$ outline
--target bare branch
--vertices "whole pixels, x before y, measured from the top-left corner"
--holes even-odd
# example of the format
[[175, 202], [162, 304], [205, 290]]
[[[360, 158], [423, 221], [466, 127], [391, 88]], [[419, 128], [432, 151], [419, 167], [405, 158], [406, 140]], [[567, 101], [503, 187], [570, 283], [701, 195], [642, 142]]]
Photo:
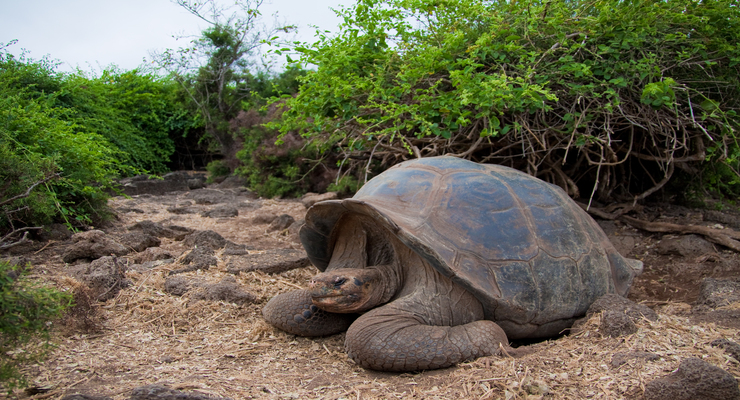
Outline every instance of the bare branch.
[[0, 207], [5, 205], [13, 202], [20, 199], [28, 197], [33, 190], [39, 185], [49, 181], [50, 180], [59, 177], [61, 173], [56, 173], [43, 179], [36, 182], [29, 187], [27, 189], [24, 193], [15, 196], [9, 199], [4, 200], [0, 202]]

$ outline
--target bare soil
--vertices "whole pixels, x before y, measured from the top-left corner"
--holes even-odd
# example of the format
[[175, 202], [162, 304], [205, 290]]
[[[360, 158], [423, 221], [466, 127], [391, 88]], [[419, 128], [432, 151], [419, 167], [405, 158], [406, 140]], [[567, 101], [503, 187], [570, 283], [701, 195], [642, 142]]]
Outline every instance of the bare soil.
[[[134, 388], [153, 383], [184, 391], [237, 399], [384, 399], [401, 398], [440, 399], [461, 398], [506, 399], [642, 398], [646, 383], [675, 371], [682, 359], [696, 356], [740, 378], [740, 364], [720, 348], [709, 345], [717, 338], [740, 342], [739, 303], [733, 303], [711, 312], [693, 307], [703, 278], [740, 278], [740, 256], [698, 237], [645, 233], [619, 222], [600, 222], [621, 253], [644, 261], [646, 271], [636, 280], [629, 298], [652, 308], [659, 313], [658, 321], [639, 320], [637, 333], [617, 338], [603, 337], [599, 331], [599, 314], [591, 318], [580, 333], [531, 344], [532, 353], [521, 358], [487, 357], [442, 370], [398, 374], [368, 371], [355, 365], [343, 351], [344, 334], [320, 338], [300, 338], [275, 329], [262, 320], [261, 309], [272, 296], [301, 287], [318, 271], [312, 266], [275, 274], [256, 271], [233, 275], [226, 270], [233, 256], [216, 251], [217, 266], [178, 274], [194, 281], [216, 283], [231, 275], [241, 289], [253, 295], [256, 300], [240, 304], [167, 294], [164, 284], [171, 271], [182, 268], [180, 256], [188, 250], [182, 241], [163, 238], [160, 247], [180, 258], [148, 268], [135, 267], [136, 252], [123, 257], [130, 266], [125, 275], [133, 284], [96, 306], [98, 329], [90, 331], [91, 324], [60, 323], [53, 336], [55, 346], [43, 362], [24, 369], [37, 395], [18, 390], [12, 397], [57, 399], [76, 393], [127, 399]], [[192, 192], [113, 198], [110, 203], [118, 218], [102, 228], [107, 232], [122, 232], [134, 223], [146, 220], [200, 230], [213, 230], [234, 243], [247, 245], [249, 254], [260, 254], [272, 249], [302, 249], [292, 229], [272, 230], [265, 216], [287, 214], [300, 221], [307, 211], [299, 200], [255, 200], [238, 191], [229, 193], [230, 204], [238, 209], [238, 217], [204, 218], [199, 213], [223, 206], [198, 204], [192, 201]], [[69, 290], [81, 285], [67, 274], [72, 267], [61, 260], [71, 240], [34, 243], [14, 251], [32, 262], [34, 276]], [[704, 211], [670, 206], [645, 207], [640, 218], [684, 224], [717, 225]], [[182, 213], [184, 208], [198, 213]]]

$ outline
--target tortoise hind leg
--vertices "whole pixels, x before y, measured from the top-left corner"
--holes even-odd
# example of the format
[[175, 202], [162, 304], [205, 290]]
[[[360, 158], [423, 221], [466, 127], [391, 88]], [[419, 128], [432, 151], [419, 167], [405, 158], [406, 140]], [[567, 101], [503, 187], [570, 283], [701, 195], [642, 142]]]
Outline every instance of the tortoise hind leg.
[[345, 314], [331, 313], [320, 309], [312, 303], [311, 296], [307, 290], [296, 290], [273, 297], [263, 308], [263, 316], [267, 322], [280, 329], [299, 336], [325, 336], [335, 334], [346, 330], [355, 318], [355, 314]]
[[480, 320], [457, 326], [433, 326], [424, 324], [419, 318], [410, 313], [400, 312], [387, 307], [382, 307], [371, 311], [358, 318], [348, 331], [345, 345], [348, 355], [362, 367], [382, 371], [415, 371], [448, 367], [461, 362], [484, 356], [499, 354], [502, 345], [508, 348], [507, 336], [500, 327], [492, 321]]

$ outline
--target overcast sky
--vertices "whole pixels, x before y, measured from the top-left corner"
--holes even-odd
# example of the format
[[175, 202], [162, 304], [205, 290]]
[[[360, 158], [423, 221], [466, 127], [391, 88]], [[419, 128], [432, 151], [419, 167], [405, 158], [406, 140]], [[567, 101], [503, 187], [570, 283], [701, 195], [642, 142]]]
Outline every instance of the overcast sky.
[[[30, 57], [37, 59], [47, 55], [62, 62], [60, 71], [73, 71], [78, 67], [85, 71], [97, 71], [111, 64], [115, 64], [125, 70], [136, 68], [153, 51], [188, 45], [184, 38], [177, 41], [172, 36], [186, 34], [195, 35], [208, 25], [168, 0], [0, 0], [0, 43], [7, 43], [16, 38], [19, 42], [7, 49], [16, 56], [24, 49], [30, 51]], [[351, 5], [355, 0], [266, 0], [260, 10], [268, 23], [272, 20], [271, 15], [276, 12], [281, 20], [299, 26], [299, 40], [310, 41], [315, 31], [309, 25], [336, 32], [340, 20], [329, 8], [341, 5]]]

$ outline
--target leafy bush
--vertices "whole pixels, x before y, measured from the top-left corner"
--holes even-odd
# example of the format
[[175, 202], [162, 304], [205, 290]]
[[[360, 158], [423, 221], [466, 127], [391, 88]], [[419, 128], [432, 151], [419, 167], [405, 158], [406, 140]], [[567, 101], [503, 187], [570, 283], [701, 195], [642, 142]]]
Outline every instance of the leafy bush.
[[228, 176], [231, 172], [230, 168], [226, 164], [223, 160], [215, 160], [207, 164], [206, 169], [208, 172], [208, 181], [213, 183], [214, 178], [225, 176]]
[[37, 284], [23, 277], [24, 272], [22, 267], [16, 266], [0, 261], [0, 380], [8, 390], [24, 380], [18, 370], [18, 366], [22, 363], [33, 360], [42, 355], [40, 351], [25, 346], [32, 339], [39, 336], [43, 338], [47, 336], [51, 320], [61, 315], [71, 302], [71, 296], [67, 293], [61, 292], [55, 289]]
[[[106, 192], [116, 177], [144, 172], [164, 172], [174, 148], [172, 137], [180, 136], [198, 124], [176, 100], [178, 87], [174, 82], [134, 71], [122, 72], [112, 69], [103, 72], [100, 78], [89, 78], [80, 72], [76, 74], [59, 74], [54, 71], [55, 65], [47, 60], [36, 61], [0, 52], [0, 182], [0, 247], [19, 239], [19, 234], [25, 229], [57, 220], [72, 225], [86, 224], [105, 216]], [[22, 197], [31, 186], [34, 190]]]
[[560, 185], [576, 198], [581, 194], [608, 201], [642, 199], [664, 186], [677, 170], [698, 172], [708, 162], [725, 166], [715, 170], [726, 183], [728, 175], [738, 176], [737, 113], [740, 108], [740, 47], [740, 9], [734, 0], [679, 0], [662, 2], [634, 0], [488, 2], [481, 0], [359, 0], [355, 6], [339, 10], [345, 22], [336, 36], [321, 35], [315, 44], [296, 47], [302, 62], [319, 68], [305, 77], [298, 96], [286, 100], [282, 121], [270, 125], [284, 133], [298, 131], [306, 137], [338, 138], [346, 164], [361, 181], [367, 166], [384, 168], [407, 158], [450, 154], [478, 161], [507, 164]]
[[[75, 127], [55, 117], [53, 110], [40, 100], [26, 99], [14, 94], [5, 95], [0, 84], [0, 166], [0, 181], [4, 182], [0, 190], [0, 207], [3, 212], [0, 216], [0, 232], [8, 232], [19, 226], [33, 226], [47, 223], [57, 216], [69, 223], [77, 221], [88, 222], [91, 216], [100, 216], [107, 196], [103, 191], [120, 170], [115, 151], [100, 135], [86, 132], [75, 132]], [[6, 203], [17, 196], [24, 194], [33, 184], [49, 178], [57, 172], [60, 177], [37, 186], [29, 195]]]

